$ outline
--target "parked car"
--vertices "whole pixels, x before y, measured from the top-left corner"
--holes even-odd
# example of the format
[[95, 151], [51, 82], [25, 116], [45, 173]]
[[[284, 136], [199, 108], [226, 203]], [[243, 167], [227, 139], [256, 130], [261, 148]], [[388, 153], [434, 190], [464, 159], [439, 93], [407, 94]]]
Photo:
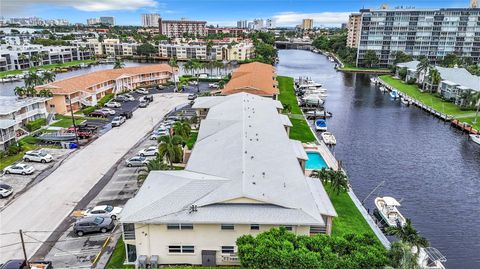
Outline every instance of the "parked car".
[[104, 106], [106, 107], [113, 108], [120, 108], [121, 106], [121, 104], [117, 102], [113, 101], [111, 101], [106, 103], [105, 104]]
[[101, 205], [91, 208], [87, 209], [84, 213], [84, 216], [88, 217], [89, 216], [96, 216], [109, 217], [112, 219], [116, 219], [119, 214], [121, 213], [122, 209], [121, 207], [116, 207], [109, 205]]
[[99, 110], [96, 110], [92, 112], [88, 115], [91, 117], [101, 117], [105, 118], [108, 117], [108, 114], [103, 111]]
[[168, 120], [165, 120], [161, 123], [165, 125], [170, 125], [170, 126], [174, 125], [176, 121], [175, 120], [171, 120], [167, 119]]
[[127, 93], [127, 94], [122, 95], [130, 101], [134, 101], [135, 99], [133, 95], [132, 97], [132, 95]]
[[198, 85], [198, 82], [194, 80], [190, 81], [189, 80], [188, 84], [194, 86]]
[[133, 112], [131, 111], [125, 111], [121, 113], [120, 112], [120, 116], [122, 116], [126, 118], [127, 119], [128, 119], [132, 118], [133, 114]]
[[195, 100], [197, 97], [197, 95], [195, 94], [189, 94], [188, 96], [188, 100]]
[[32, 166], [21, 163], [17, 163], [19, 164], [16, 164], [8, 166], [4, 169], [4, 173], [7, 174], [15, 174], [28, 175], [33, 174], [33, 173], [35, 170]]
[[13, 193], [13, 189], [10, 185], [2, 183], [0, 183], [0, 198], [4, 198], [7, 197]]
[[160, 91], [166, 89], [166, 86], [164, 85], [157, 85], [155, 88]]
[[115, 115], [116, 113], [116, 111], [112, 109], [108, 108], [103, 108], [99, 110], [102, 111], [110, 115]]
[[218, 83], [209, 83], [209, 87], [212, 88], [219, 88], [219, 87]]
[[28, 264], [29, 265], [27, 268], [27, 264], [25, 260], [21, 259], [17, 259], [13, 260], [9, 260], [4, 264], [0, 265], [0, 269], [41, 269], [53, 269], [53, 266], [51, 261], [29, 261]]
[[134, 156], [126, 160], [126, 166], [128, 167], [143, 166], [147, 164], [148, 162], [148, 160], [143, 156]]
[[114, 117], [111, 123], [112, 125], [112, 127], [117, 127], [123, 124], [124, 122], [125, 124], [126, 118], [123, 116], [117, 116], [115, 117]]
[[158, 147], [156, 146], [150, 146], [150, 147], [143, 149], [140, 152], [139, 150], [139, 155], [143, 157], [148, 156], [156, 156], [158, 153]]
[[31, 162], [29, 161], [38, 162], [44, 163], [51, 162], [53, 159], [52, 155], [51, 155], [40, 150], [35, 150], [37, 151], [27, 151], [23, 157], [23, 160], [26, 162]]
[[87, 233], [96, 232], [100, 232], [105, 233], [110, 230], [114, 229], [114, 223], [112, 218], [99, 216], [87, 216], [89, 217], [84, 217], [76, 221], [73, 228], [74, 233], [78, 235], [78, 236], [82, 236]]
[[119, 95], [117, 96], [116, 96], [114, 100], [118, 102], [126, 102], [130, 101], [128, 97], [126, 97], [123, 95]]
[[146, 108], [147, 107], [149, 103], [147, 101], [143, 100], [139, 102], [139, 108]]
[[156, 140], [160, 137], [165, 136], [169, 136], [170, 134], [168, 130], [166, 129], [158, 129], [160, 130], [156, 130], [151, 134], [150, 139], [152, 140]]
[[145, 100], [143, 101], [152, 102], [153, 100], [153, 95], [144, 95], [146, 96], [142, 96], [139, 100], [140, 101]]
[[137, 92], [137, 93], [146, 95], [149, 94], [148, 90], [144, 88], [140, 88], [134, 91]]

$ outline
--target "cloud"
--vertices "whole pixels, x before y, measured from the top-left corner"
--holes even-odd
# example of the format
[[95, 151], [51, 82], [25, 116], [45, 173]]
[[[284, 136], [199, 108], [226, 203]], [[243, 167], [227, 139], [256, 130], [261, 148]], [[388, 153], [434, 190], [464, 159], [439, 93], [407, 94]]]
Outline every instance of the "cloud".
[[142, 8], [153, 8], [157, 7], [157, 2], [154, 0], [1, 0], [0, 7], [2, 13], [12, 15], [24, 11], [26, 8], [39, 5], [42, 6], [52, 6], [71, 7], [83, 11], [89, 11], [93, 12], [98, 11], [132, 10], [136, 10]]
[[294, 26], [299, 24], [303, 21], [301, 20], [306, 18], [313, 19], [315, 25], [317, 26], [322, 25], [326, 25], [330, 26], [335, 25], [339, 25], [348, 21], [348, 18], [351, 12], [332, 12], [310, 13], [283, 12], [277, 14], [273, 16], [277, 26]]

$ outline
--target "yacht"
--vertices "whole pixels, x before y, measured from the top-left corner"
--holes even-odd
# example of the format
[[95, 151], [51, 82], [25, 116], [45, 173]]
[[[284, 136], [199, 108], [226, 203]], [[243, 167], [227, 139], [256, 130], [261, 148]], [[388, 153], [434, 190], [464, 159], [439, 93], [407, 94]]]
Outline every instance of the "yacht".
[[380, 91], [385, 92], [389, 91], [386, 89], [388, 88], [383, 87], [385, 86], [381, 86], [379, 87]]
[[390, 93], [390, 95], [393, 99], [397, 99], [399, 96], [398, 91], [394, 89], [394, 91], [393, 89]]
[[420, 248], [420, 250], [418, 254], [417, 262], [419, 266], [419, 268], [424, 269], [445, 269], [445, 266], [442, 264], [447, 261], [446, 257], [442, 254], [436, 248], [430, 247], [426, 247], [428, 248]]
[[406, 220], [403, 215], [399, 212], [398, 207], [402, 206], [395, 198], [386, 196], [384, 197], [379, 197], [375, 198], [375, 205], [378, 210], [378, 213], [388, 226], [393, 227], [397, 226], [402, 227], [406, 224]]
[[480, 134], [475, 134], [477, 135], [473, 134], [471, 134], [469, 135], [473, 142], [480, 145]]
[[315, 127], [316, 131], [327, 131], [327, 123], [325, 119], [317, 119], [315, 122]]
[[302, 103], [307, 106], [322, 106], [324, 103], [324, 98], [322, 98], [322, 96], [314, 94], [312, 94], [310, 95], [304, 96], [302, 99]]
[[321, 134], [322, 140], [323, 140], [325, 144], [330, 145], [336, 145], [336, 139], [334, 135], [330, 132], [324, 132]]
[[305, 114], [306, 117], [309, 118], [328, 118], [332, 117], [332, 113], [324, 110], [320, 110], [316, 109], [314, 110], [306, 111]]

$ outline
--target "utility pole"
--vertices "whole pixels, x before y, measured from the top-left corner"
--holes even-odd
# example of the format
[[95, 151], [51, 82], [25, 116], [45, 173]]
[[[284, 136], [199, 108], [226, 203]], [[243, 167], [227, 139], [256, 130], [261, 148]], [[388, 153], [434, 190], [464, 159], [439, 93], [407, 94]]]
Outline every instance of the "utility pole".
[[79, 144], [78, 135], [77, 130], [78, 132], [77, 127], [75, 121], [73, 110], [73, 109], [70, 96], [69, 95], [68, 100], [70, 108], [71, 115], [72, 121], [74, 127], [74, 131], [77, 147], [78, 148], [79, 148]]
[[27, 254], [26, 253], [25, 244], [23, 236], [23, 232], [20, 228], [19, 232], [22, 246], [24, 257], [26, 264], [27, 268], [30, 268], [28, 262]]

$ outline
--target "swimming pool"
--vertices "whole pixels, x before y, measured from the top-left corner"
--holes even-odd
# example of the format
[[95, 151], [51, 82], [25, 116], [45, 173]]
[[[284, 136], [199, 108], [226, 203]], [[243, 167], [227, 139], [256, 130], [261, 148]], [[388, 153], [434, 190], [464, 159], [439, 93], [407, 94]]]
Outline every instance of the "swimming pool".
[[306, 162], [306, 169], [311, 170], [319, 170], [323, 168], [328, 168], [328, 167], [325, 161], [322, 157], [318, 152], [307, 152], [308, 159]]

